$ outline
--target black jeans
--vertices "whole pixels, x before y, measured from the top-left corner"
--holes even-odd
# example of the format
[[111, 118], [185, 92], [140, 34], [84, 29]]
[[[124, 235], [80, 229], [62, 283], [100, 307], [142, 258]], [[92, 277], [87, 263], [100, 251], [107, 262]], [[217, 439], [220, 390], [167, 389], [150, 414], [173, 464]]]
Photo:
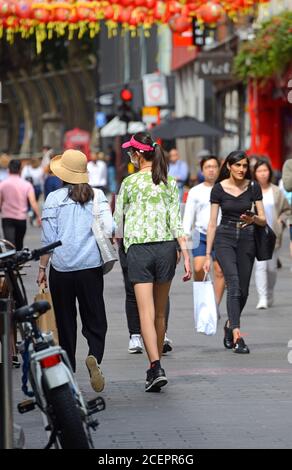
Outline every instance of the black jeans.
[[[127, 319], [128, 328], [130, 336], [133, 334], [141, 334], [139, 314], [133, 284], [129, 281], [127, 262], [127, 256], [124, 251], [124, 250], [121, 246], [119, 249], [119, 256], [123, 274], [125, 288], [126, 294], [125, 307]], [[166, 311], [166, 331], [168, 327], [168, 323], [169, 313], [170, 307], [169, 298], [168, 299]]]
[[97, 268], [68, 272], [60, 272], [51, 267], [49, 277], [49, 282], [56, 319], [60, 344], [66, 351], [69, 357], [74, 372], [76, 368], [76, 362], [75, 355], [76, 351], [77, 329], [77, 319], [76, 298], [78, 301], [80, 314], [82, 325], [82, 334], [87, 340], [89, 348], [88, 354], [94, 356], [100, 365], [104, 352], [107, 324], [105, 308], [103, 296], [103, 289], [104, 285], [102, 268]]
[[227, 311], [231, 329], [240, 328], [240, 319], [241, 313], [246, 303], [248, 297], [250, 280], [255, 257], [255, 250], [254, 229], [253, 225], [243, 228], [236, 228], [235, 225], [220, 225], [217, 227], [214, 245], [215, 249], [215, 255], [220, 265], [223, 272], [227, 287]]
[[26, 220], [20, 220], [9, 218], [3, 218], [2, 221], [2, 226], [4, 237], [5, 239], [9, 241], [15, 245], [17, 251], [22, 250], [23, 246], [23, 242], [26, 231]]

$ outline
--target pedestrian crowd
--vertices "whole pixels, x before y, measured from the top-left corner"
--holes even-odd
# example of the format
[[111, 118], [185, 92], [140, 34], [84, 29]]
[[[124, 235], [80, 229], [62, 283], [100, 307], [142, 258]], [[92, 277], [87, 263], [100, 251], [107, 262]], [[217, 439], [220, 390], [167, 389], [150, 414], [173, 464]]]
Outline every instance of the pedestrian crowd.
[[[77, 311], [82, 321], [82, 333], [88, 342], [88, 354], [86, 361], [92, 387], [97, 393], [103, 390], [106, 381], [101, 369], [107, 331], [106, 302], [103, 295], [105, 268], [101, 243], [93, 229], [94, 222], [100, 227], [104, 238], [116, 246], [122, 270], [125, 292], [125, 309], [129, 338], [128, 353], [140, 355], [145, 347], [149, 363], [146, 373], [145, 392], [159, 392], [168, 382], [166, 372], [162, 366], [162, 356], [172, 351], [173, 345], [167, 334], [171, 308], [170, 291], [178, 262], [182, 262], [184, 267], [183, 281], [203, 282], [211, 271], [214, 277], [214, 290], [218, 319], [222, 314], [222, 298], [226, 289], [227, 319], [224, 323], [223, 346], [237, 354], [250, 354], [250, 349], [241, 335], [242, 314], [248, 298], [251, 275], [254, 268], [258, 298], [257, 309], [266, 309], [273, 305], [280, 248], [284, 229], [289, 225], [292, 256], [292, 159], [286, 162], [283, 169], [283, 177], [278, 186], [274, 184], [273, 170], [267, 157], [248, 156], [244, 151], [233, 151], [223, 161], [209, 151], [201, 151], [196, 184], [186, 191], [191, 175], [187, 163], [181, 160], [177, 149], [172, 148], [167, 155], [160, 144], [154, 141], [148, 133], [139, 132], [121, 145], [136, 171], [123, 179], [116, 199], [109, 204], [107, 195], [116, 192], [117, 182], [115, 150], [110, 146], [107, 159], [101, 152], [92, 152], [89, 161], [81, 151], [70, 149], [55, 157], [51, 148], [45, 148], [42, 159], [32, 158], [26, 165], [3, 154], [0, 158], [0, 205], [4, 238], [14, 244], [17, 250], [22, 249], [28, 213], [32, 223], [41, 226], [43, 246], [61, 240], [63, 244], [50, 254], [41, 257], [37, 281], [39, 285], [49, 286], [52, 297], [60, 344], [67, 351], [73, 370], [76, 371]], [[257, 250], [257, 233], [268, 225], [275, 234], [275, 247], [271, 256], [261, 260]], [[44, 199], [41, 216], [38, 201], [43, 193]], [[182, 201], [186, 202], [183, 212], [181, 206]]]

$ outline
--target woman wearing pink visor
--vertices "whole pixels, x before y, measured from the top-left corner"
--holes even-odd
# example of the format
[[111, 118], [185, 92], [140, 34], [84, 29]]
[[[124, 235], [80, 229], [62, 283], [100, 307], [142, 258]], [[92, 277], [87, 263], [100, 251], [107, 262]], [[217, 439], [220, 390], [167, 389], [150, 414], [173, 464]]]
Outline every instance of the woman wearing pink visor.
[[145, 392], [158, 392], [167, 382], [165, 372], [160, 363], [165, 332], [165, 314], [167, 301], [171, 283], [175, 273], [177, 258], [177, 240], [181, 248], [184, 259], [185, 275], [182, 280], [186, 281], [191, 278], [190, 258], [187, 249], [181, 221], [178, 190], [175, 179], [167, 176], [168, 170], [166, 158], [160, 145], [153, 141], [149, 134], [142, 132], [136, 134], [127, 142], [121, 146], [128, 150], [131, 161], [139, 171], [125, 178], [121, 186], [117, 200], [115, 214], [115, 219], [117, 227], [116, 236], [123, 237], [127, 260], [129, 280], [133, 283], [138, 307], [143, 340], [151, 366], [147, 372]]

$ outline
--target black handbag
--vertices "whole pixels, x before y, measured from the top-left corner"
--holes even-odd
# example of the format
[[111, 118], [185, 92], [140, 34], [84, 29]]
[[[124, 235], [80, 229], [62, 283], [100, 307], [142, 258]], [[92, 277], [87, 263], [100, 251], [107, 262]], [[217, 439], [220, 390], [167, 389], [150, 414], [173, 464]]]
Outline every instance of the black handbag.
[[[254, 232], [256, 251], [256, 260], [261, 261], [268, 260], [272, 258], [275, 247], [276, 241], [276, 236], [274, 232], [271, 227], [267, 224], [264, 226], [260, 226], [254, 223]], [[254, 188], [254, 183], [252, 180], [251, 184], [253, 203], [254, 201], [254, 211], [257, 215], [256, 203], [255, 205]]]

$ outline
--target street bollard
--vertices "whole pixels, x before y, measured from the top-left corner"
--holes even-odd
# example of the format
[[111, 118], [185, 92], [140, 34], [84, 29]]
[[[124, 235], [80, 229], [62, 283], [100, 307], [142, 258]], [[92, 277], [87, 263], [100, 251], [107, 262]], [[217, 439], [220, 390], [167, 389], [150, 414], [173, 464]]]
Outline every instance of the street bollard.
[[13, 426], [12, 403], [12, 389], [11, 356], [11, 347], [10, 343], [11, 331], [11, 318], [13, 302], [12, 300], [4, 299], [0, 299], [0, 321], [1, 343], [1, 353], [2, 361], [0, 373], [1, 373], [0, 384], [0, 449], [13, 449]]

